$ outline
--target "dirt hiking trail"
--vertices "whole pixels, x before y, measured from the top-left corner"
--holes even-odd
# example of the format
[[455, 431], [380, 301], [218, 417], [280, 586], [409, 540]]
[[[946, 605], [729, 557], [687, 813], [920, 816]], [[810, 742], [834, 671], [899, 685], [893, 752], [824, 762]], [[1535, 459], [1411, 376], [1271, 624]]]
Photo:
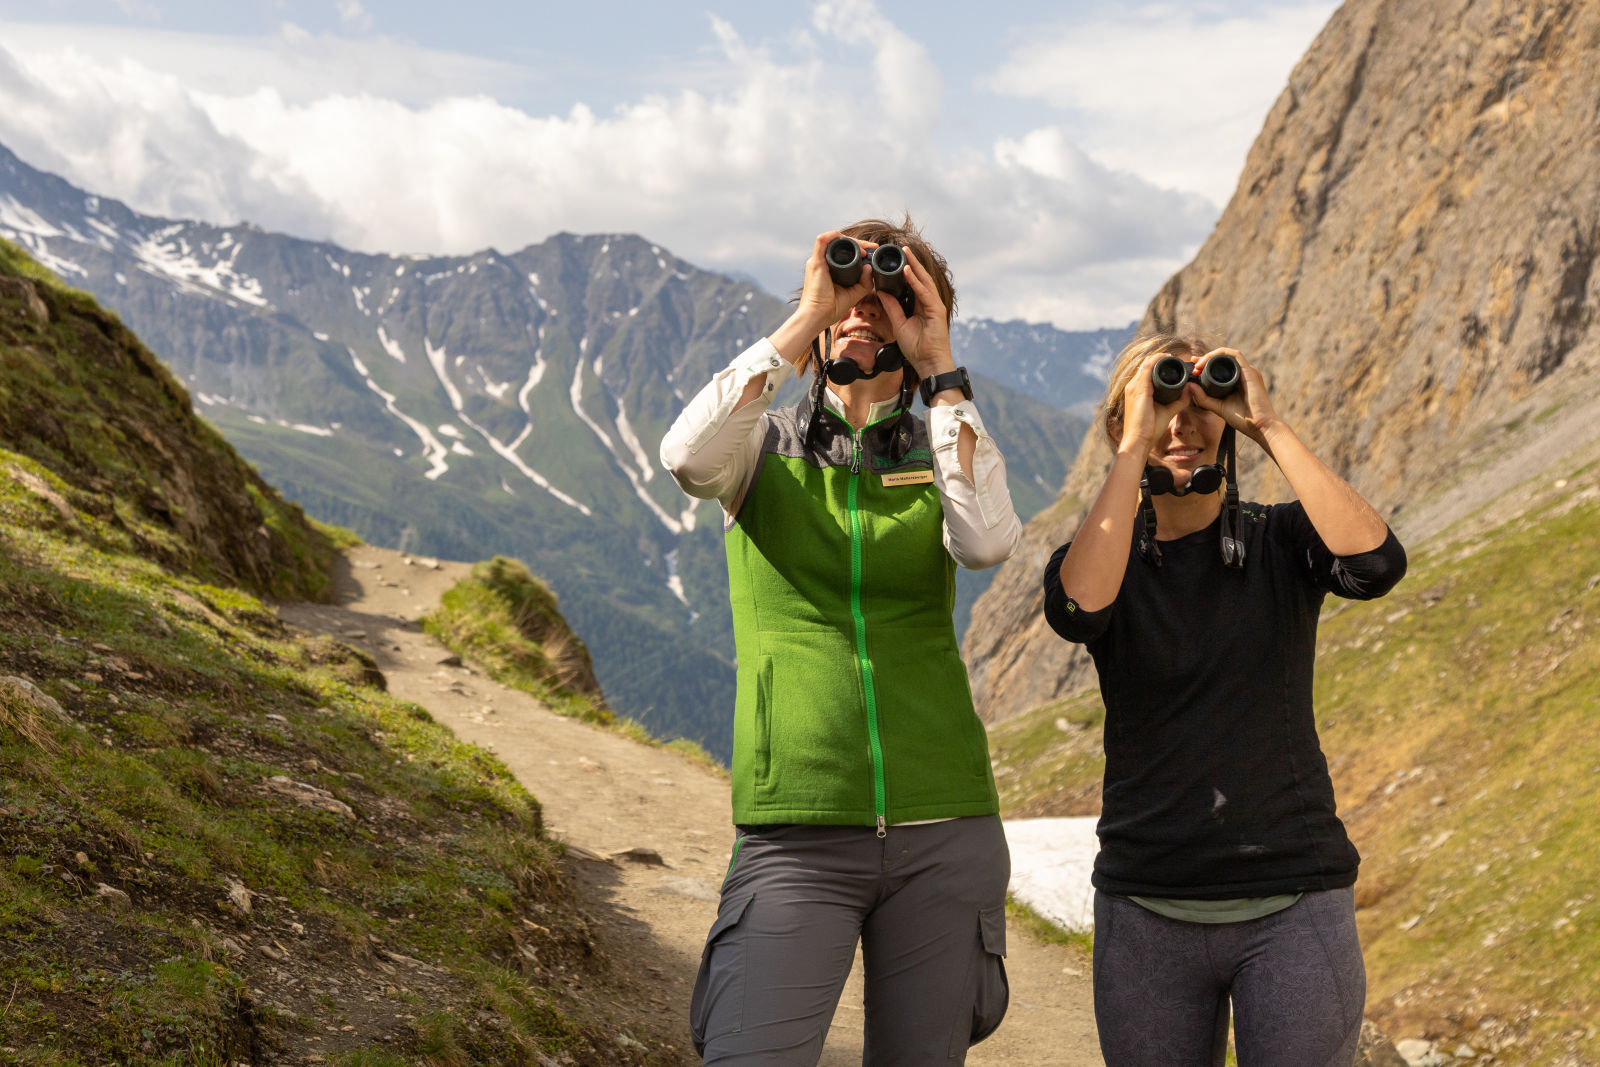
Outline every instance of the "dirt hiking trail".
[[[733, 837], [727, 779], [675, 752], [649, 746], [553, 713], [529, 695], [497, 684], [475, 667], [442, 665], [448, 654], [416, 622], [436, 606], [442, 594], [470, 572], [470, 565], [424, 559], [362, 545], [346, 551], [336, 570], [335, 605], [287, 604], [279, 609], [286, 623], [333, 636], [373, 654], [397, 697], [418, 703], [464, 740], [494, 752], [542, 804], [547, 828], [570, 847], [567, 866], [585, 911], [595, 920], [595, 938], [617, 972], [616, 1013], [673, 1038], [687, 1064], [697, 1063], [688, 1039], [687, 1008], [705, 934], [713, 919]], [[1102, 1064], [1095, 1035], [1088, 961], [1076, 947], [1042, 944], [1014, 925], [1008, 931], [1009, 1013], [997, 1034], [971, 1050], [967, 1062], [977, 1067], [1095, 1067]], [[821, 1065], [851, 1067], [861, 1063], [862, 1025], [860, 957], [837, 1010]], [[634, 848], [659, 854], [660, 863], [618, 857]]]

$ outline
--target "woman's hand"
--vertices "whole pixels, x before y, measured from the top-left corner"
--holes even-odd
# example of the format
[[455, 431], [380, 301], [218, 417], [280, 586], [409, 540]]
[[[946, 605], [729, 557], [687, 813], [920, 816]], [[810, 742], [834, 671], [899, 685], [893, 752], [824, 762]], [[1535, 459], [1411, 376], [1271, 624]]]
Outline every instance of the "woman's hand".
[[907, 317], [894, 295], [879, 291], [877, 296], [883, 307], [895, 339], [905, 356], [923, 380], [955, 368], [948, 330], [946, 309], [928, 271], [907, 248], [903, 275], [909, 283], [915, 302], [913, 314]]
[[[870, 266], [864, 263], [859, 281], [855, 286], [841, 287], [834, 283], [825, 258], [826, 247], [843, 234], [836, 230], [820, 234], [816, 239], [812, 253], [805, 264], [802, 290], [794, 316], [803, 318], [811, 328], [811, 337], [819, 334], [844, 318], [855, 304], [872, 291], [873, 285]], [[856, 239], [864, 260], [868, 259], [877, 244]]]
[[1128, 453], [1142, 458], [1146, 456], [1161, 427], [1169, 423], [1178, 409], [1190, 403], [1188, 391], [1171, 404], [1161, 405], [1155, 402], [1152, 373], [1155, 366], [1168, 353], [1156, 353], [1144, 358], [1124, 388], [1121, 425], [1113, 418], [1113, 427], [1117, 428], [1120, 438], [1117, 453]]
[[1207, 362], [1218, 355], [1230, 356], [1239, 363], [1240, 371], [1240, 385], [1234, 392], [1219, 400], [1208, 396], [1197, 383], [1185, 389], [1199, 406], [1223, 417], [1227, 424], [1249, 437], [1270, 454], [1271, 450], [1267, 440], [1267, 431], [1278, 419], [1267, 389], [1263, 375], [1236, 350], [1221, 347], [1208, 353], [1195, 363], [1193, 380], [1197, 382]]
[[[800, 365], [807, 355], [813, 340], [844, 318], [857, 303], [873, 290], [871, 269], [864, 265], [859, 283], [849, 287], [835, 286], [825, 259], [826, 246], [843, 234], [835, 230], [818, 235], [811, 254], [805, 264], [802, 290], [795, 308], [788, 319], [768, 337], [782, 357], [793, 364]], [[874, 243], [857, 240], [865, 259], [877, 247]]]

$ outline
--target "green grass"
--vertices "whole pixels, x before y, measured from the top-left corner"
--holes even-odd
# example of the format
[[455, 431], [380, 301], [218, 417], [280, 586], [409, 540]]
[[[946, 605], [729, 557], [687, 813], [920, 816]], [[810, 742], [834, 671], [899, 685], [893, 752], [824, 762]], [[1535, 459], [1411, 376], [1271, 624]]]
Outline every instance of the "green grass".
[[[656, 746], [664, 744], [636, 721], [615, 715], [605, 704], [586, 647], [561, 616], [554, 593], [520, 561], [499, 557], [475, 564], [472, 573], [441, 596], [440, 608], [423, 619], [424, 629], [457, 654], [474, 661], [499, 683], [530, 693], [555, 712], [613, 729], [639, 742]], [[696, 741], [680, 738], [664, 745], [709, 769], [721, 768]]]
[[1007, 920], [1013, 925], [1026, 931], [1037, 940], [1047, 944], [1069, 945], [1083, 952], [1085, 966], [1093, 952], [1093, 930], [1070, 930], [1059, 926], [1022, 901], [1008, 895], [1006, 903]]
[[1098, 814], [1104, 756], [1100, 741], [1105, 712], [1097, 691], [1090, 691], [1052, 703], [989, 727], [990, 746], [1002, 811], [1009, 818]]
[[[8, 1045], [30, 1049], [24, 1063], [96, 1061], [121, 1049], [143, 1049], [141, 1062], [228, 1062], [261, 1032], [279, 1032], [263, 1020], [266, 1000], [249, 992], [264, 980], [251, 955], [237, 961], [220, 946], [250, 935], [290, 942], [288, 923], [298, 923], [320, 947], [357, 967], [373, 940], [444, 969], [466, 1014], [521, 1005], [498, 1029], [456, 1030], [424, 1020], [403, 1035], [416, 1048], [458, 1049], [463, 1062], [517, 1062], [529, 1051], [592, 1044], [597, 1034], [544, 986], [562, 960], [574, 965], [591, 952], [533, 800], [492, 755], [459, 742], [421, 709], [355, 683], [354, 651], [291, 638], [255, 596], [167, 572], [150, 561], [43, 534], [26, 520], [37, 499], [0, 476], [0, 673], [26, 675], [69, 710], [75, 725], [30, 713], [9, 692], [0, 712], [0, 823], [10, 859], [0, 870], [0, 981], [13, 996], [5, 1014]], [[275, 774], [310, 783], [352, 807], [355, 818], [300, 806], [265, 787]], [[94, 887], [103, 880], [130, 894], [135, 906], [122, 914], [95, 904]], [[233, 879], [257, 894], [250, 915], [222, 903]], [[340, 1003], [297, 1002], [296, 1014], [339, 1021]], [[539, 969], [516, 950], [530, 935], [537, 928]], [[0, 464], [26, 462], [0, 451]]]

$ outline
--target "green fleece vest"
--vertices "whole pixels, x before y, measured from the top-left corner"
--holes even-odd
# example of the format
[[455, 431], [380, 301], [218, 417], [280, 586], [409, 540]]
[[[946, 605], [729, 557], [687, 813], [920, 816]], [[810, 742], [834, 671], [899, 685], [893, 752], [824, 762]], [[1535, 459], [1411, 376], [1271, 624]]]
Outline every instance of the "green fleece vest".
[[810, 401], [770, 413], [760, 460], [742, 505], [725, 533], [738, 664], [732, 776], [734, 822], [741, 824], [786, 823], [869, 825], [996, 813], [998, 807], [984, 727], [976, 715], [952, 625], [955, 564], [942, 544], [943, 506], [932, 475], [932, 455], [924, 421], [891, 417], [857, 432], [827, 411], [810, 448], [805, 441]]

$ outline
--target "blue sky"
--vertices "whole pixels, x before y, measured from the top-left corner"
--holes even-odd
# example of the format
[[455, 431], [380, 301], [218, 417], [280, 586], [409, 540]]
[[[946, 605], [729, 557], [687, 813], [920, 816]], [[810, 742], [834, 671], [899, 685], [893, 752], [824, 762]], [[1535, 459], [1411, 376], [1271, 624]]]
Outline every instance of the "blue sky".
[[860, 216], [912, 210], [954, 265], [964, 314], [1046, 321], [1074, 329], [1126, 323], [1203, 239], [1232, 190], [1249, 145], [1295, 63], [1336, 6], [1327, 0], [1125, 4], [1016, 0], [988, 5], [876, 0], [752, 3], [382, 3], [375, 0], [270, 0], [224, 3], [164, 0], [0, 0], [0, 140], [34, 164], [151, 213], [256, 224], [366, 250], [449, 252], [519, 248], [556, 232], [639, 232], [702, 266], [751, 275], [777, 293], [791, 289], [813, 234]]

